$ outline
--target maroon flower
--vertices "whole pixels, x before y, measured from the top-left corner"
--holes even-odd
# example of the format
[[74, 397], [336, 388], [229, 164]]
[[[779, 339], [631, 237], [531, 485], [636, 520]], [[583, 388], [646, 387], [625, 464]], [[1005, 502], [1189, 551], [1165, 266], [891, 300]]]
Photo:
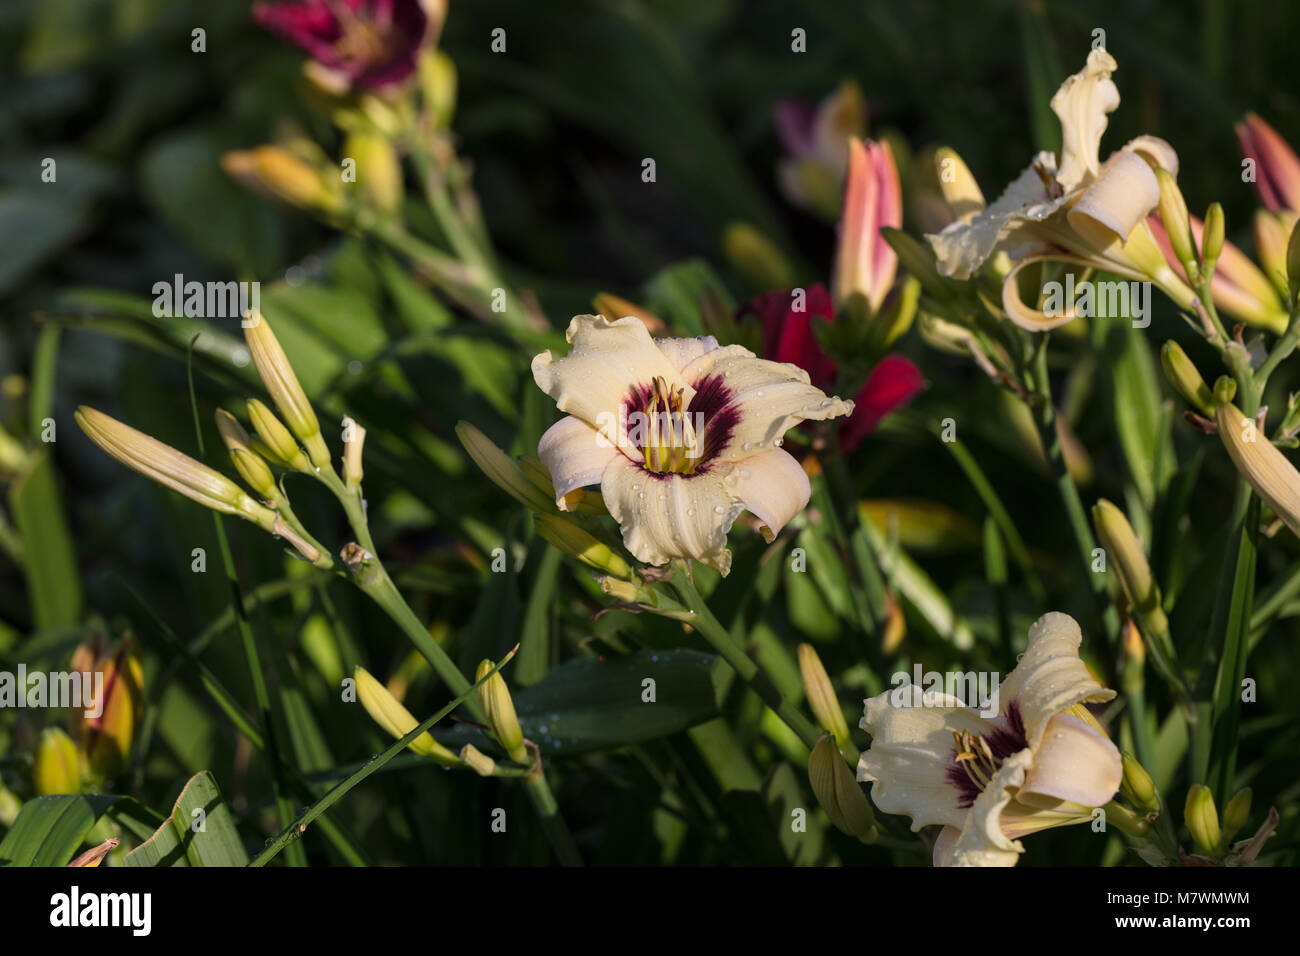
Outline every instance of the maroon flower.
[[415, 73], [419, 51], [432, 31], [436, 33], [446, 9], [444, 0], [300, 0], [296, 2], [255, 3], [252, 14], [258, 24], [308, 52], [317, 66], [315, 74], [328, 86], [342, 92], [354, 87], [369, 91], [385, 91], [401, 85]]
[[[801, 309], [797, 310], [794, 291], [776, 291], [760, 295], [741, 308], [739, 315], [757, 315], [762, 329], [764, 356], [772, 360], [794, 364], [808, 372], [812, 384], [824, 390], [833, 386], [837, 371], [837, 365], [822, 349], [813, 331], [813, 317], [834, 322], [832, 297], [826, 287], [819, 283], [805, 290]], [[924, 386], [923, 375], [913, 363], [900, 355], [886, 355], [872, 370], [866, 382], [854, 397], [855, 411], [841, 426], [840, 437], [845, 452], [852, 452], [886, 415], [909, 402]]]

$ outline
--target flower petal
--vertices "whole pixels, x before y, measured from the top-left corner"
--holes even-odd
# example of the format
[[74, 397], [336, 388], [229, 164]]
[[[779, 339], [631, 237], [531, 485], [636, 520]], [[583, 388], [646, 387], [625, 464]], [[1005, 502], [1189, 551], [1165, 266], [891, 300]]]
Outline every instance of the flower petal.
[[[871, 746], [859, 759], [857, 777], [859, 781], [873, 781], [872, 800], [882, 811], [911, 815], [913, 831], [932, 823], [962, 827], [968, 812], [958, 806], [961, 795], [947, 775], [954, 747], [953, 734], [968, 731], [976, 735], [990, 734], [995, 726], [955, 697], [929, 690], [918, 700], [911, 699], [917, 685], [903, 685], [866, 700], [860, 726], [873, 736]], [[896, 701], [914, 704], [901, 707]]]
[[650, 473], [621, 454], [616, 454], [607, 466], [601, 481], [601, 490], [607, 509], [619, 524], [625, 546], [640, 561], [660, 566], [677, 557], [696, 559], [716, 569], [725, 576], [730, 569], [731, 553], [727, 548], [727, 532], [744, 507], [743, 503], [733, 499], [717, 476], [710, 474], [683, 475]]
[[[532, 371], [537, 385], [555, 400], [559, 409], [574, 415], [596, 428], [612, 442], [618, 444], [625, 428], [622, 412], [624, 403], [635, 389], [651, 386], [654, 377], [663, 377], [672, 387], [685, 384], [669, 357], [656, 346], [643, 322], [635, 317], [624, 317], [612, 322], [602, 316], [581, 315], [573, 317], [565, 336], [573, 347], [566, 357], [555, 359], [549, 349], [533, 358]], [[694, 392], [687, 387], [687, 398]]]
[[556, 502], [561, 510], [567, 510], [565, 496], [577, 488], [600, 483], [604, 472], [611, 459], [620, 453], [602, 434], [577, 417], [566, 416], [550, 427], [539, 440], [538, 455], [550, 474], [555, 491]]
[[762, 521], [759, 531], [767, 542], [773, 541], [781, 528], [807, 505], [811, 492], [809, 478], [798, 461], [782, 449], [772, 449], [727, 465], [721, 473], [723, 482], [733, 496], [740, 499], [748, 510]]
[[1041, 745], [1035, 753], [1033, 763], [1029, 768], [1017, 799], [1039, 805], [1042, 801], [1031, 798], [1038, 796], [1069, 802], [1087, 807], [1099, 807], [1109, 802], [1119, 787], [1122, 776], [1122, 760], [1118, 750], [1108, 737], [1096, 728], [1070, 713], [1061, 713], [1049, 720]]
[[1084, 69], [1065, 80], [1051, 100], [1051, 107], [1061, 121], [1063, 144], [1057, 181], [1067, 193], [1095, 178], [1099, 171], [1099, 155], [1100, 141], [1108, 123], [1107, 115], [1118, 107], [1120, 99], [1118, 90], [1110, 76], [1117, 68], [1117, 63], [1105, 49], [1093, 49], [1089, 55]]
[[1125, 144], [1122, 150], [1136, 153], [1144, 159], [1153, 169], [1158, 167], [1165, 169], [1176, 178], [1179, 170], [1179, 160], [1177, 154], [1172, 145], [1160, 137], [1145, 134], [1137, 137]]
[[682, 370], [682, 376], [697, 389], [719, 390], [721, 406], [713, 411], [709, 427], [717, 428], [720, 422], [729, 429], [724, 446], [715, 450], [707, 444], [712, 441], [706, 432], [706, 445], [716, 461], [735, 461], [781, 443], [785, 432], [802, 420], [826, 420], [853, 412], [853, 403], [830, 397], [810, 383], [809, 374], [796, 366], [760, 359], [741, 346], [731, 345], [706, 353]]
[[715, 336], [707, 335], [706, 336], [683, 338], [663, 338], [653, 339], [654, 343], [676, 369], [680, 370], [702, 355], [719, 347]]
[[987, 787], [979, 794], [961, 827], [961, 833], [950, 845], [947, 865], [960, 867], [981, 866], [1014, 866], [1023, 850], [1023, 845], [1005, 834], [1002, 827], [1002, 812], [1012, 800], [1011, 789], [1020, 786], [1025, 777], [1026, 768], [1032, 763], [1033, 757], [1028, 749], [1009, 756], [997, 771]]
[[1067, 219], [1072, 228], [1100, 250], [1117, 241], [1123, 242], [1157, 205], [1159, 200], [1159, 186], [1151, 166], [1135, 152], [1120, 150], [1109, 158], [1097, 177], [1068, 212]]
[[1092, 678], [1078, 653], [1082, 640], [1080, 628], [1073, 618], [1060, 612], [1050, 612], [1039, 619], [1030, 629], [1027, 648], [1016, 667], [998, 689], [1003, 711], [1013, 700], [1018, 702], [1030, 749], [1036, 749], [1041, 741], [1051, 718], [1076, 704], [1109, 700], [1116, 696], [1115, 691], [1103, 687]]

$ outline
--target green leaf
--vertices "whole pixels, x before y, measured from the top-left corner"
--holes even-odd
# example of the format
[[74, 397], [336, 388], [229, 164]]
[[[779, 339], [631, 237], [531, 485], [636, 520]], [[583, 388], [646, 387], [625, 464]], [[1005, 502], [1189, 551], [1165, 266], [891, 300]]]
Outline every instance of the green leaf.
[[9, 503], [23, 548], [29, 598], [36, 629], [41, 631], [67, 628], [76, 624], [81, 616], [82, 594], [73, 547], [56, 482], [54, 467], [47, 448], [32, 453], [24, 471], [15, 478], [9, 489]]
[[99, 817], [120, 798], [109, 795], [86, 795], [68, 794], [39, 797], [24, 804], [16, 820], [0, 845], [0, 866], [24, 866], [63, 867], [70, 861]]
[[693, 259], [671, 265], [662, 270], [649, 280], [645, 287], [645, 307], [678, 330], [693, 336], [703, 335], [707, 331], [700, 305], [702, 294], [715, 296], [728, 315], [734, 314], [736, 306], [728, 290], [710, 266], [702, 260]]
[[126, 856], [125, 863], [130, 866], [246, 866], [249, 859], [237, 832], [228, 806], [210, 771], [201, 771], [188, 781], [177, 800], [170, 815], [149, 839]]

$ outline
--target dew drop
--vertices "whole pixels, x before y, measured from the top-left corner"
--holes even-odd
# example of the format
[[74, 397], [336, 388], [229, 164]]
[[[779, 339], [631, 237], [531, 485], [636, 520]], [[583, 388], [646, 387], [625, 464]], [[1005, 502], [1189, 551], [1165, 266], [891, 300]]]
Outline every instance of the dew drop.
[[718, 514], [724, 514], [726, 510], [723, 506], [717, 504], [714, 508], [714, 512]]
[[696, 515], [696, 509], [692, 508], [688, 510], [688, 516], [692, 517]]

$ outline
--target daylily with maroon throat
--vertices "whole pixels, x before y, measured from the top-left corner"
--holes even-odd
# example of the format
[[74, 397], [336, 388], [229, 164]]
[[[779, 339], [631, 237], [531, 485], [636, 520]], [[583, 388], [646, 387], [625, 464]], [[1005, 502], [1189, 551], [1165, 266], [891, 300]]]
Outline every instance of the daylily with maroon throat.
[[1002, 282], [1002, 305], [1010, 320], [1029, 331], [1047, 331], [1075, 318], [1073, 306], [1047, 314], [1022, 303], [1017, 283], [1021, 270], [1035, 263], [1053, 261], [1094, 268], [1136, 280], [1151, 280], [1183, 309], [1192, 309], [1195, 293], [1165, 262], [1146, 224], [1146, 217], [1158, 204], [1159, 188], [1153, 169], [1161, 167], [1176, 175], [1179, 159], [1170, 144], [1150, 135], [1138, 136], [1101, 163], [1099, 149], [1109, 113], [1119, 106], [1119, 92], [1110, 77], [1118, 65], [1106, 50], [1092, 50], [1084, 69], [1063, 83], [1050, 103], [1062, 125], [1063, 147], [1060, 155], [1041, 151], [995, 202], [966, 221], [954, 222], [937, 234], [928, 235], [941, 274], [966, 280], [996, 252], [1004, 252], [1014, 265]]
[[370, 92], [386, 93], [401, 86], [415, 74], [419, 50], [436, 39], [446, 15], [446, 0], [302, 0], [298, 2], [257, 3], [253, 9], [254, 19], [262, 26], [306, 51], [313, 59], [308, 72], [323, 88], [342, 94], [354, 88]]
[[720, 347], [714, 337], [653, 339], [640, 319], [628, 316], [612, 322], [603, 316], [581, 315], [571, 321], [566, 336], [572, 351], [558, 359], [548, 350], [533, 358], [534, 381], [568, 414], [544, 433], [537, 452], [552, 478], [558, 507], [569, 510], [568, 495], [581, 487], [599, 484], [606, 508], [619, 524], [625, 546], [640, 561], [659, 566], [677, 558], [696, 559], [727, 575], [732, 561], [726, 537], [734, 521], [746, 508], [760, 520], [760, 531], [768, 541], [809, 503], [810, 481], [797, 461], [780, 447], [785, 433], [802, 420], [830, 420], [853, 411], [853, 403], [829, 396], [810, 383], [809, 374], [797, 366], [764, 360], [739, 345]]
[[1078, 653], [1083, 637], [1073, 618], [1053, 611], [1031, 626], [1026, 651], [996, 692], [997, 717], [987, 718], [988, 700], [969, 707], [956, 697], [932, 691], [913, 696], [910, 688], [894, 688], [866, 701], [861, 727], [873, 736], [870, 748], [860, 756], [857, 779], [872, 782], [871, 798], [882, 811], [910, 815], [914, 831], [935, 823], [943, 827], [932, 850], [935, 865], [1014, 866], [1024, 849], [1018, 838], [1048, 828], [1091, 821], [1094, 808], [1105, 807], [1109, 818], [1126, 814], [1124, 808], [1108, 805], [1119, 788], [1123, 773], [1121, 754], [1084, 704], [1107, 701], [1116, 695], [1093, 679]]

